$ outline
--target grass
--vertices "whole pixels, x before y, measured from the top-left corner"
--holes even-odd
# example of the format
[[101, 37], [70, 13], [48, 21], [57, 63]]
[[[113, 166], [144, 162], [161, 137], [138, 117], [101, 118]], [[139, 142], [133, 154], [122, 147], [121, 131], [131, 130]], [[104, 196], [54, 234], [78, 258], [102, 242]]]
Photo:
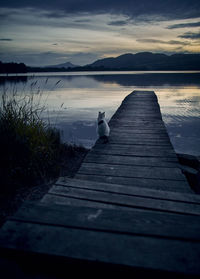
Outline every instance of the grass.
[[19, 97], [15, 91], [10, 97], [5, 91], [1, 97], [0, 116], [0, 178], [3, 183], [2, 184], [0, 191], [11, 191], [22, 185], [34, 185], [43, 183], [47, 183], [61, 174], [63, 166], [73, 173], [70, 169], [70, 159], [75, 156], [80, 152], [86, 152], [85, 148], [67, 144], [61, 142], [60, 131], [41, 119], [41, 115], [45, 109], [45, 107], [34, 101], [34, 94], [31, 94]]

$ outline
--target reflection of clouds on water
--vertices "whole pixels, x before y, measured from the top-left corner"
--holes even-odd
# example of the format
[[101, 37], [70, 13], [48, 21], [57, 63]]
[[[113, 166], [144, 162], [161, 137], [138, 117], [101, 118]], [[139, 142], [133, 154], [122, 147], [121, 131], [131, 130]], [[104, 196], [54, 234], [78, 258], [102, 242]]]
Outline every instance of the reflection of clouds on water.
[[168, 117], [163, 116], [163, 120], [165, 121], [165, 124], [169, 134], [171, 141], [175, 148], [177, 152], [183, 153], [187, 153], [196, 155], [200, 154], [200, 117], [184, 116], [175, 117], [172, 115], [170, 117], [166, 116]]
[[71, 123], [65, 122], [60, 122], [56, 125], [62, 132], [62, 137], [64, 142], [68, 142], [78, 144], [83, 145], [89, 148], [93, 145], [97, 138], [96, 129], [96, 122], [89, 121], [83, 122], [85, 121], [76, 121]]
[[[32, 94], [40, 90], [42, 97], [42, 102], [44, 101], [48, 109], [43, 117], [62, 130], [62, 136], [64, 140], [90, 147], [93, 145], [97, 137], [96, 132], [96, 122], [98, 111], [106, 111], [107, 120], [109, 120], [126, 95], [130, 93], [134, 90], [153, 90], [157, 94], [164, 122], [167, 128], [172, 142], [176, 150], [183, 153], [200, 154], [200, 73], [156, 73], [137, 72], [116, 74], [112, 72], [107, 73], [103, 72], [83, 73], [41, 73], [26, 77], [24, 75], [18, 79], [16, 77], [0, 80], [0, 89], [4, 88], [13, 89], [17, 88], [18, 92], [22, 91], [25, 94]], [[32, 83], [36, 83], [34, 88], [30, 89]]]

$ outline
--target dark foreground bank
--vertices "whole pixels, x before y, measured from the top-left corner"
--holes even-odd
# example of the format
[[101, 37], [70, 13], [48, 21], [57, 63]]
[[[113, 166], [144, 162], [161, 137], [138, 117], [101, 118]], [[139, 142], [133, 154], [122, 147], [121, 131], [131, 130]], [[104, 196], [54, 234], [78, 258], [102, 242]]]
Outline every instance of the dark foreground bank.
[[43, 194], [47, 191], [52, 183], [61, 175], [72, 177], [75, 173], [82, 161], [87, 151], [84, 147], [68, 144], [61, 141], [60, 131], [56, 129], [42, 119], [41, 114], [46, 108], [39, 103], [34, 102], [34, 95], [27, 95], [23, 96], [19, 95], [15, 92], [11, 95], [7, 94], [6, 89], [0, 99], [0, 179], [1, 183], [0, 188], [0, 223], [4, 222], [7, 216], [13, 214], [23, 201], [27, 199], [40, 199]]
[[40, 200], [48, 191], [52, 185], [57, 179], [60, 176], [66, 176], [71, 178], [75, 175], [88, 151], [88, 150], [83, 147], [79, 146], [63, 144], [63, 153], [60, 153], [57, 164], [59, 168], [59, 172], [53, 177], [46, 177], [42, 182], [40, 179], [40, 183], [28, 183], [24, 183], [17, 181], [7, 183], [5, 179], [6, 177], [3, 178], [3, 174], [1, 174], [0, 203], [0, 226], [5, 222], [8, 217], [14, 214], [24, 201], [33, 201]]

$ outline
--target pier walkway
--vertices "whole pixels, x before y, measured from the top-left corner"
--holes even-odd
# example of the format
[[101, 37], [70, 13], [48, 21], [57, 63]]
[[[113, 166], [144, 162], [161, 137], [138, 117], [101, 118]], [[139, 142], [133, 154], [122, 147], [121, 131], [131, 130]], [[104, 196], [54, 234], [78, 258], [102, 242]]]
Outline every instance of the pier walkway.
[[113, 116], [109, 123], [111, 130], [110, 140], [108, 144], [102, 144], [98, 141], [89, 153], [81, 167], [76, 177], [80, 179], [85, 179], [102, 182], [115, 183], [125, 185], [136, 186], [154, 189], [179, 192], [191, 192], [185, 178], [180, 169], [178, 162], [177, 157], [169, 139], [169, 137], [161, 117], [160, 108], [155, 93], [150, 91], [135, 91], [126, 97], [119, 108]]
[[161, 116], [160, 109], [155, 93], [151, 91], [135, 91], [126, 97], [109, 122], [111, 129], [109, 143], [105, 144], [98, 140], [86, 157], [76, 176], [72, 179], [64, 177], [58, 180], [40, 202], [34, 203], [25, 203], [16, 214], [5, 223], [0, 232], [0, 239], [1, 255], [14, 259], [31, 268], [49, 270], [57, 275], [72, 272], [101, 273], [110, 272], [114, 275], [129, 272], [138, 277], [144, 275], [156, 278], [184, 278], [200, 276], [200, 196], [193, 194], [181, 170], [174, 150], [172, 146]]

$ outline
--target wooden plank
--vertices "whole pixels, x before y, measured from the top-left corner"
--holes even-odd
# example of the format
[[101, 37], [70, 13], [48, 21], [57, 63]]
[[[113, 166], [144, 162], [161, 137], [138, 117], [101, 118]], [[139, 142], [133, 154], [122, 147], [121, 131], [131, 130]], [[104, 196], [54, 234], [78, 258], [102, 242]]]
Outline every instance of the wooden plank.
[[159, 129], [166, 131], [166, 129], [162, 124], [158, 123], [149, 123], [147, 124], [141, 121], [140, 123], [136, 122], [128, 121], [130, 122], [117, 120], [115, 121], [111, 121], [109, 122], [109, 126], [112, 128], [122, 128], [131, 127], [133, 129], [139, 129], [143, 128], [145, 130], [161, 130]]
[[176, 158], [176, 155], [172, 149], [163, 149], [158, 147], [150, 146], [146, 146], [132, 145], [128, 145], [124, 146], [115, 144], [116, 145], [108, 145], [102, 144], [99, 146], [100, 145], [95, 145], [95, 147], [90, 151], [92, 154], [97, 153], [95, 154], [99, 153], [111, 155], [125, 155], [132, 156], [151, 157], [161, 157]]
[[[134, 131], [138, 133], [139, 131], [143, 129], [145, 133], [145, 131], [149, 131], [149, 133], [152, 133], [157, 131], [157, 130], [162, 132], [164, 136], [165, 134], [166, 136], [166, 128], [163, 126], [164, 127], [160, 127], [160, 124], [154, 124], [156, 125], [151, 124], [147, 125], [146, 124], [141, 122], [139, 123], [135, 123], [134, 125], [130, 122], [127, 121], [121, 122], [120, 123], [118, 119], [111, 125], [109, 124], [111, 131], [119, 129], [125, 132], [129, 131], [133, 133]], [[126, 118], [129, 119], [130, 121], [130, 118]], [[169, 140], [169, 135], [168, 138]]]
[[85, 174], [80, 174], [79, 171], [75, 177], [78, 179], [85, 180], [87, 180], [116, 184], [145, 188], [155, 189], [156, 190], [169, 191], [176, 192], [191, 193], [190, 187], [186, 181], [170, 181], [170, 184], [168, 180], [154, 179], [135, 178], [123, 177], [108, 176], [102, 175], [97, 175], [91, 174], [93, 175]]
[[128, 127], [113, 127], [112, 129], [112, 133], [120, 132], [125, 133], [128, 135], [133, 133], [136, 134], [151, 134], [155, 135], [160, 134], [158, 135], [168, 136], [167, 131], [166, 133], [166, 129], [162, 128], [164, 129], [159, 128], [161, 129], [145, 129]]
[[139, 114], [144, 115], [154, 115], [160, 117], [160, 109], [153, 104], [155, 103], [151, 103], [148, 101], [149, 108], [147, 109], [141, 107], [141, 103], [139, 103], [133, 106], [129, 105], [125, 105], [120, 107], [118, 111], [118, 114], [131, 115]]
[[141, 133], [141, 128], [146, 134], [147, 132], [154, 133], [152, 132], [158, 133], [162, 132], [166, 133], [166, 128], [159, 125], [154, 125], [152, 124], [147, 126], [144, 124], [138, 125], [140, 124], [135, 125], [126, 123], [121, 123], [116, 121], [113, 125], [108, 125], [110, 126], [112, 130], [127, 131], [131, 130], [136, 132], [137, 134], [140, 130]]
[[154, 122], [153, 123], [147, 119], [146, 120], [142, 120], [138, 118], [130, 119], [130, 118], [125, 119], [123, 118], [117, 117], [117, 113], [115, 119], [112, 117], [109, 122], [109, 126], [110, 124], [111, 126], [118, 123], [126, 125], [125, 124], [136, 126], [143, 125], [147, 127], [150, 125], [150, 126], [154, 126], [153, 125], [162, 127], [165, 126], [162, 120], [161, 119]]
[[104, 164], [115, 164], [119, 165], [138, 166], [147, 166], [156, 167], [179, 168], [180, 166], [177, 159], [171, 158], [161, 157], [163, 158], [153, 157], [145, 157], [129, 156], [109, 155], [109, 156], [102, 154], [97, 154], [89, 152], [86, 157], [85, 156], [84, 162], [90, 163], [94, 163], [96, 162]]
[[149, 106], [149, 104], [154, 105], [154, 108], [160, 108], [160, 106], [159, 106], [157, 98], [147, 97], [149, 98], [143, 97], [141, 98], [137, 97], [136, 98], [128, 99], [123, 101], [121, 105], [122, 109], [125, 106], [135, 106], [137, 107], [140, 108], [140, 106], [138, 107], [138, 105], [144, 106], [145, 108], [145, 105], [148, 109], [149, 108], [153, 106]]
[[[142, 116], [151, 116], [156, 117], [161, 120], [160, 109], [158, 109], [153, 106], [154, 104], [152, 103], [152, 109], [146, 110], [142, 108], [140, 108], [140, 104], [137, 105], [139, 106], [132, 107], [134, 106], [129, 106], [127, 105], [123, 107], [120, 107], [117, 113], [120, 116], [124, 115], [125, 116], [132, 116], [134, 117], [135, 115]], [[147, 103], [150, 105], [151, 105], [149, 102]], [[147, 119], [149, 120], [148, 117]]]
[[[114, 145], [112, 144], [118, 145], [124, 147], [128, 145], [128, 146], [130, 145], [141, 146], [145, 148], [147, 146], [153, 146], [157, 149], [162, 149], [160, 148], [166, 149], [173, 150], [170, 142], [166, 140], [163, 140], [161, 144], [160, 141], [161, 140], [149, 140], [145, 139], [145, 138], [141, 140], [135, 139], [131, 137], [127, 137], [125, 141], [125, 139], [121, 137], [111, 136], [108, 141], [109, 146]], [[95, 145], [99, 145], [100, 143], [102, 146], [102, 140], [100, 139], [98, 139]]]
[[104, 175], [113, 176], [131, 177], [144, 178], [150, 178], [172, 180], [178, 180], [185, 181], [185, 176], [184, 176], [179, 168], [173, 168], [161, 167], [163, 168], [158, 167], [134, 166], [126, 166], [114, 164], [102, 164], [98, 162], [99, 163], [89, 163], [83, 162], [79, 170], [79, 173], [92, 174], [96, 174], [103, 173]]
[[[147, 98], [143, 98], [139, 100], [138, 98], [133, 98], [135, 99], [125, 101], [124, 103], [123, 101], [120, 107], [120, 109], [123, 109], [125, 107], [131, 108], [133, 107], [139, 110], [141, 109], [140, 105], [144, 107], [146, 107], [147, 110], [156, 110], [160, 109], [159, 105], [157, 101], [157, 99]], [[150, 107], [149, 105], [150, 103]]]
[[60, 177], [56, 183], [56, 185], [75, 187], [77, 188], [88, 189], [107, 192], [116, 193], [132, 196], [136, 196], [149, 197], [156, 199], [156, 198], [168, 200], [184, 202], [191, 203], [195, 203], [200, 205], [200, 195], [185, 193], [178, 193], [174, 192], [162, 191], [145, 188], [129, 186], [114, 184], [98, 182], [88, 181], [86, 180], [72, 179], [65, 177]]
[[[113, 135], [109, 137], [109, 142], [110, 144], [115, 143], [127, 145], [134, 145], [132, 144], [139, 145], [146, 145], [153, 146], [151, 145], [158, 146], [168, 146], [168, 147], [173, 149], [171, 142], [166, 138], [160, 139], [147, 139], [144, 135], [144, 137], [134, 135], [134, 137], [125, 135], [124, 137], [119, 134], [119, 135], [116, 134], [115, 136]], [[97, 145], [99, 142], [99, 140], [97, 140]]]
[[103, 192], [93, 190], [83, 189], [79, 189], [71, 187], [65, 187], [57, 185], [54, 185], [49, 191], [50, 194], [66, 197], [70, 197], [89, 201], [93, 201], [108, 204], [112, 204], [126, 207], [135, 208], [144, 208], [154, 210], [169, 212], [198, 215], [200, 216], [200, 205], [196, 204], [187, 203], [165, 200], [154, 199], [146, 197], [133, 196], [123, 195], [117, 193]]
[[136, 145], [146, 144], [150, 143], [149, 144], [158, 146], [169, 145], [170, 143], [170, 149], [174, 149], [173, 148], [168, 138], [166, 137], [161, 137], [158, 135], [146, 135], [130, 134], [128, 135], [124, 133], [116, 133], [118, 132], [114, 133], [116, 134], [112, 133], [109, 138], [109, 143], [111, 143], [113, 141], [118, 141], [122, 142], [127, 145], [129, 141], [131, 145], [132, 144], [136, 143]]
[[[122, 103], [122, 105], [130, 104], [134, 104], [133, 105], [137, 102], [141, 103], [145, 105], [146, 103], [151, 102], [157, 105], [158, 106], [160, 105], [156, 102], [158, 101], [157, 96], [156, 97], [154, 92], [151, 96], [143, 96], [145, 95], [138, 96], [134, 95], [136, 96], [130, 96], [130, 98], [125, 98]], [[141, 90], [140, 93], [141, 94], [143, 94]]]
[[168, 147], [167, 145], [166, 147], [164, 146], [160, 147], [160, 146], [149, 147], [144, 145], [145, 146], [135, 145], [129, 145], [117, 144], [113, 144], [107, 143], [109, 144], [102, 144], [102, 143], [94, 146], [93, 149], [98, 150], [118, 150], [121, 152], [129, 150], [132, 151], [141, 152], [141, 155], [139, 156], [142, 156], [142, 150], [146, 149], [145, 150], [146, 152], [150, 152], [150, 151], [154, 152], [158, 152], [161, 154], [162, 152], [175, 155], [176, 158], [176, 155], [173, 149]]
[[130, 137], [135, 137], [139, 139], [141, 138], [142, 134], [144, 134], [144, 137], [148, 139], [165, 139], [169, 140], [168, 134], [166, 133], [157, 133], [157, 134], [152, 132], [147, 134], [146, 134], [144, 130], [144, 132], [140, 132], [138, 136], [138, 133], [134, 132], [134, 130], [130, 129], [128, 133], [128, 135], [126, 131], [120, 131], [120, 135], [117, 131], [118, 130], [111, 130], [110, 135], [113, 136], [113, 135], [118, 136], [128, 137], [132, 136]]
[[140, 115], [144, 116], [148, 115], [157, 117], [161, 119], [160, 110], [157, 106], [156, 108], [153, 103], [148, 102], [149, 108], [142, 107], [142, 106], [141, 102], [134, 106], [127, 105], [123, 106], [120, 107], [118, 111], [118, 115], [126, 115], [124, 116], [131, 115], [129, 116]]
[[121, 120], [125, 121], [129, 121], [131, 120], [136, 121], [137, 118], [137, 121], [143, 122], [148, 120], [149, 121], [153, 123], [155, 122], [156, 123], [160, 123], [161, 120], [162, 122], [162, 117], [147, 118], [145, 115], [143, 116], [138, 117], [134, 116], [135, 117], [131, 116], [133, 117], [127, 116], [123, 116], [123, 117], [117, 114], [118, 115], [114, 115], [111, 120], [113, 121], [115, 120], [117, 121]]
[[[186, 240], [200, 241], [200, 216], [180, 215], [162, 212], [162, 213], [153, 211], [141, 210], [124, 211], [118, 210], [99, 209], [83, 207], [63, 206], [52, 205], [48, 206], [42, 203], [24, 203], [15, 216], [14, 216], [9, 220], [40, 223], [49, 225], [89, 229], [103, 231], [108, 231], [116, 233], [131, 234], [162, 237]], [[190, 226], [185, 226], [185, 224], [190, 224]]]
[[[147, 108], [148, 109], [157, 109], [155, 108], [159, 109], [160, 107], [157, 101], [158, 101], [157, 98], [151, 98], [153, 97], [148, 98], [144, 98], [144, 97], [140, 99], [138, 98], [139, 97], [135, 98], [131, 100], [130, 99], [122, 102], [121, 106], [119, 107], [122, 108], [127, 106], [128, 107], [135, 107], [139, 109], [140, 109], [140, 105], [138, 108], [138, 104], [140, 104], [142, 106]], [[149, 106], [149, 103], [155, 105], [153, 106]]]
[[141, 127], [140, 125], [135, 126], [129, 125], [128, 127], [123, 125], [120, 125], [116, 123], [116, 124], [111, 126], [112, 128], [112, 130], [121, 130], [126, 132], [130, 130], [127, 128], [131, 128], [131, 130], [137, 132], [135, 133], [141, 132], [141, 128], [143, 128], [145, 132], [153, 133], [154, 132], [156, 133], [157, 132], [161, 133], [166, 134], [166, 129], [163, 125], [163, 127], [159, 127], [157, 124], [158, 127], [154, 126], [153, 124], [148, 126], [148, 128], [145, 124]]
[[138, 138], [142, 140], [144, 138], [151, 140], [152, 139], [166, 139], [166, 141], [170, 142], [168, 135], [168, 134], [160, 129], [153, 129], [155, 130], [147, 129], [143, 129], [143, 131], [141, 126], [139, 130], [138, 128], [137, 130], [132, 127], [116, 127], [111, 130], [110, 134], [111, 138], [114, 134], [114, 136], [124, 137], [124, 139], [132, 137], [134, 138]]
[[113, 209], [126, 210], [124, 211], [131, 210], [129, 208], [122, 206], [110, 204], [102, 203], [103, 202], [90, 201], [83, 199], [79, 199], [71, 197], [63, 196], [47, 193], [42, 199], [41, 201], [42, 203], [51, 205], [56, 204], [60, 206], [60, 205], [78, 207], [89, 207], [97, 209], [102, 209], [104, 208], [109, 209]]
[[161, 119], [159, 120], [154, 120], [152, 123], [151, 119], [146, 118], [145, 120], [144, 117], [141, 119], [138, 117], [126, 117], [122, 115], [116, 115], [116, 117], [111, 119], [109, 122], [109, 126], [112, 128], [118, 125], [118, 127], [123, 126], [121, 127], [126, 126], [139, 127], [140, 129], [141, 125], [144, 129], [148, 129], [149, 127], [154, 128], [165, 128], [165, 127]]
[[[169, 146], [167, 147], [172, 148], [171, 143], [169, 141], [161, 140], [148, 140], [144, 138], [139, 140], [134, 138], [134, 139], [130, 137], [125, 140], [123, 139], [125, 138], [117, 137], [109, 137], [109, 144], [117, 144], [122, 145], [120, 144], [127, 145], [140, 145], [145, 146], [143, 145], [152, 146]], [[95, 143], [97, 144], [100, 143], [103, 143], [99, 141]]]
[[[140, 115], [144, 116], [148, 115], [152, 115], [160, 118], [161, 117], [160, 113], [160, 109], [157, 107], [155, 107], [153, 103], [151, 104], [148, 101], [149, 109], [145, 109], [140, 107], [141, 105], [141, 103], [138, 103], [138, 105], [132, 106], [129, 105], [121, 106], [118, 111], [118, 115], [122, 114], [125, 115]], [[151, 109], [150, 107], [151, 106]]]
[[[131, 127], [132, 130], [137, 132], [137, 130], [141, 130], [142, 129], [147, 130], [151, 130], [148, 132], [156, 131], [156, 130], [166, 133], [166, 128], [162, 123], [161, 125], [160, 121], [154, 120], [149, 119], [148, 124], [145, 118], [140, 119], [139, 117], [135, 116], [134, 115], [133, 121], [131, 121], [132, 117], [123, 115], [120, 118], [120, 115], [118, 115], [119, 117], [110, 121], [109, 124], [111, 130], [116, 129], [122, 129], [127, 130]], [[137, 121], [135, 120], [136, 118], [137, 120]]]
[[[123, 109], [125, 107], [131, 108], [133, 107], [137, 109], [139, 109], [142, 107], [146, 108], [147, 110], [160, 109], [159, 105], [158, 104], [156, 99], [147, 98], [143, 98], [139, 100], [140, 99], [135, 98], [134, 100], [127, 100], [125, 103], [124, 101], [120, 107], [120, 109]], [[148, 105], [151, 104], [151, 106]], [[140, 106], [141, 104], [141, 107]]]
[[132, 113], [128, 113], [128, 111], [125, 115], [125, 113], [121, 114], [119, 112], [118, 117], [122, 117], [123, 115], [123, 118], [140, 118], [141, 120], [144, 119], [146, 120], [147, 119], [150, 121], [160, 120], [161, 118], [161, 116], [156, 113], [152, 114], [148, 113], [150, 114]]
[[[0, 244], [3, 247], [36, 253], [45, 255], [46, 254], [56, 256], [65, 257], [66, 261], [66, 268], [68, 259], [81, 260], [86, 260], [92, 262], [97, 262], [117, 265], [130, 266], [137, 268], [176, 272], [187, 274], [200, 274], [200, 267], [199, 263], [200, 251], [200, 243], [198, 242], [175, 240], [151, 237], [121, 234], [89, 230], [51, 226], [13, 221], [8, 221], [1, 231]], [[50, 243], [52, 245], [46, 245]]]

